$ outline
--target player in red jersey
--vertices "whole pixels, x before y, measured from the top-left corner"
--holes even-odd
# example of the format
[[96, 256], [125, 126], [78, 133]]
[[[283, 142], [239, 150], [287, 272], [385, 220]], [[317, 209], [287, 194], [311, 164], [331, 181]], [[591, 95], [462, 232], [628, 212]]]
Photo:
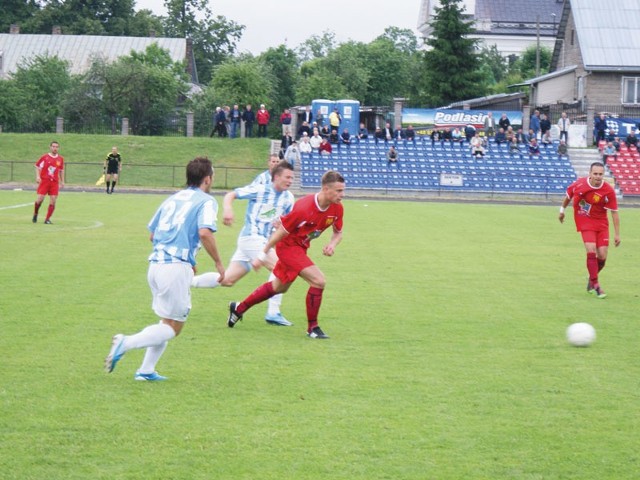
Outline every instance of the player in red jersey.
[[275, 279], [262, 285], [241, 302], [230, 302], [229, 309], [228, 326], [232, 328], [249, 308], [277, 294], [286, 292], [299, 275], [309, 284], [306, 300], [306, 306], [308, 325], [307, 334], [310, 338], [321, 339], [329, 338], [318, 325], [318, 315], [326, 282], [324, 275], [306, 254], [312, 240], [316, 238], [325, 230], [331, 227], [333, 232], [330, 241], [323, 249], [323, 254], [331, 257], [342, 238], [343, 216], [343, 207], [341, 203], [344, 196], [345, 184], [343, 176], [335, 171], [329, 171], [323, 174], [320, 193], [308, 195], [295, 203], [291, 212], [281, 217], [281, 224], [271, 236], [260, 255], [253, 263], [254, 269], [258, 270], [266, 258], [269, 251], [275, 246], [278, 260], [273, 270]]
[[50, 219], [55, 209], [55, 206], [59, 191], [64, 185], [64, 160], [62, 156], [58, 154], [59, 146], [58, 142], [52, 141], [50, 145], [50, 153], [45, 154], [35, 163], [37, 190], [37, 197], [34, 208], [34, 212], [32, 220], [33, 224], [37, 222], [38, 213], [46, 195], [49, 194], [50, 202], [44, 224], [51, 224]]
[[590, 167], [589, 176], [576, 180], [567, 189], [567, 195], [560, 208], [559, 221], [563, 223], [565, 216], [564, 211], [568, 204], [573, 201], [575, 223], [577, 231], [581, 232], [582, 237], [586, 250], [587, 261], [586, 263], [589, 276], [587, 291], [594, 294], [599, 298], [605, 298], [606, 296], [599, 283], [598, 274], [604, 268], [607, 257], [609, 242], [609, 224], [607, 214], [610, 210], [614, 228], [614, 241], [616, 248], [620, 243], [620, 225], [617, 201], [615, 191], [611, 185], [604, 181], [604, 164], [595, 161]]

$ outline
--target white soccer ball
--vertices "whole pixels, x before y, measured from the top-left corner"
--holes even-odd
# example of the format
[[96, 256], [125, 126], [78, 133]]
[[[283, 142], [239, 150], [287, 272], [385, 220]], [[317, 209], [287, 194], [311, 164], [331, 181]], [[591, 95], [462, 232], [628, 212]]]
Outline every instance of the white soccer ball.
[[593, 326], [584, 322], [571, 324], [567, 329], [566, 334], [568, 342], [572, 345], [578, 347], [587, 347], [595, 341], [596, 337], [596, 332]]

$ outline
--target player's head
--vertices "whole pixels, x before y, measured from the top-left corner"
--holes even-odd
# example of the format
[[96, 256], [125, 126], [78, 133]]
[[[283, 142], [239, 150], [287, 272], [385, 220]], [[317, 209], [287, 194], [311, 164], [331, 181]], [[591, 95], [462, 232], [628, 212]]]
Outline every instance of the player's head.
[[118, 150], [117, 146], [113, 146], [111, 150], [111, 151], [113, 154], [117, 154]]
[[601, 162], [595, 162], [591, 164], [589, 172], [589, 181], [592, 186], [597, 187], [601, 185], [604, 179], [604, 164]]
[[339, 172], [330, 170], [323, 175], [321, 182], [322, 188], [321, 192], [325, 199], [331, 203], [340, 203], [344, 196], [345, 186], [345, 181], [343, 176]]
[[56, 154], [58, 153], [59, 145], [60, 144], [56, 141], [52, 141], [50, 144], [50, 149], [51, 153]]
[[285, 161], [281, 161], [271, 170], [273, 187], [278, 191], [284, 191], [288, 190], [293, 182], [294, 176], [294, 168], [290, 163]]
[[197, 157], [188, 163], [186, 170], [187, 187], [200, 187], [204, 184], [208, 192], [213, 181], [214, 172], [211, 161], [206, 157]]
[[268, 168], [271, 173], [273, 173], [274, 168], [279, 164], [281, 160], [279, 158], [277, 154], [271, 154], [269, 157], [268, 164]]

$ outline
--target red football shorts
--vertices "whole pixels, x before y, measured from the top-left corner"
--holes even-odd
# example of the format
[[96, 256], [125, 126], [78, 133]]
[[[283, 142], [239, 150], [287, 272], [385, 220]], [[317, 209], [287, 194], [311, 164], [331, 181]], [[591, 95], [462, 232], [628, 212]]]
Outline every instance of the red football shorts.
[[608, 229], [595, 231], [591, 230], [581, 231], [582, 238], [584, 243], [595, 243], [597, 247], [609, 247], [609, 237], [610, 237]]
[[306, 255], [306, 250], [301, 247], [295, 246], [296, 247], [276, 246], [276, 252], [278, 256], [278, 260], [273, 270], [273, 274], [283, 283], [292, 283], [298, 276], [302, 270], [314, 264], [310, 258]]
[[38, 195], [44, 195], [57, 196], [59, 193], [59, 182], [55, 182], [47, 179], [42, 179], [38, 185], [37, 192]]

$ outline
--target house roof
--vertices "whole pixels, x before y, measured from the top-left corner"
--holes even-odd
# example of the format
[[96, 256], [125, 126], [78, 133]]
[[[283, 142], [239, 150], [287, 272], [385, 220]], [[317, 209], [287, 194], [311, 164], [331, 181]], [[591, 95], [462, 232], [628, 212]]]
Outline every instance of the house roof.
[[516, 24], [535, 24], [538, 19], [541, 24], [550, 24], [559, 22], [563, 6], [563, 0], [538, 0], [534, 1], [526, 0], [476, 0], [476, 9], [475, 16], [477, 19], [482, 18], [487, 18], [492, 20], [492, 22], [502, 22]]
[[546, 80], [561, 76], [576, 70], [578, 66], [576, 65], [572, 65], [559, 70], [554, 71], [543, 75], [526, 80], [521, 83], [511, 85], [507, 86], [510, 88], [520, 86], [528, 86], [539, 83]]
[[640, 71], [640, 25], [638, 21], [640, 14], [640, 2], [636, 0], [618, 0], [613, 4], [599, 0], [570, 0], [570, 6], [575, 24], [585, 70], [604, 71]]
[[27, 60], [40, 56], [55, 56], [70, 63], [70, 72], [76, 74], [86, 72], [94, 56], [100, 56], [106, 60], [113, 61], [120, 57], [129, 55], [132, 50], [142, 52], [149, 46], [155, 43], [161, 48], [167, 50], [173, 61], [184, 61], [187, 55], [186, 38], [123, 37], [109, 36], [75, 35], [49, 35], [19, 34], [0, 34], [0, 78], [6, 78], [16, 71], [18, 66]]

